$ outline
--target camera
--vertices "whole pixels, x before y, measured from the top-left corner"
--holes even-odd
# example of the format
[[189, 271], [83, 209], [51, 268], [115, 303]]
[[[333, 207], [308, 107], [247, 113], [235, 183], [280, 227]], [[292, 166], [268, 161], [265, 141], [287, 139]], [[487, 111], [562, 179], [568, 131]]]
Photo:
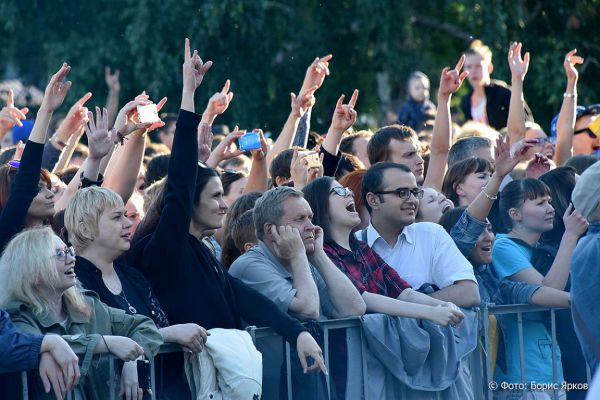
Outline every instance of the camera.
[[239, 149], [244, 151], [251, 150], [260, 149], [261, 147], [260, 136], [258, 132], [251, 131], [253, 132], [248, 132], [242, 136], [238, 140], [238, 145]]

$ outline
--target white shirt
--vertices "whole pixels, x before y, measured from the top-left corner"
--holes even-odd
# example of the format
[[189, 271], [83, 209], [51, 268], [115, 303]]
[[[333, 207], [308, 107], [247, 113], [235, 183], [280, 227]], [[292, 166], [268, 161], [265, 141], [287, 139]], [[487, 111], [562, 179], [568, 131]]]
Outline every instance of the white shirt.
[[[398, 272], [401, 277], [416, 289], [427, 283], [436, 285], [441, 289], [461, 280], [469, 280], [477, 283], [472, 266], [461, 253], [448, 233], [438, 224], [426, 222], [407, 225], [398, 237], [396, 244], [392, 247], [383, 239], [370, 222], [367, 231], [367, 243], [374, 251], [382, 257], [384, 261]], [[360, 230], [356, 234], [357, 239], [362, 240]]]

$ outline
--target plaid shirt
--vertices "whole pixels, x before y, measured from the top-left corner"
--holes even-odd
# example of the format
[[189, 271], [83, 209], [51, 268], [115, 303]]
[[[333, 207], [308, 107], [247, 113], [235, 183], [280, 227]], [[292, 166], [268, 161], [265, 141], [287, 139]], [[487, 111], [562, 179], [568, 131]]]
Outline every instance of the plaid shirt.
[[399, 276], [397, 272], [392, 268], [364, 242], [358, 240], [351, 234], [350, 241], [351, 252], [332, 241], [327, 241], [324, 245], [324, 249], [326, 253], [332, 261], [341, 271], [345, 273], [355, 286], [361, 293], [365, 291], [390, 297], [397, 298], [404, 289], [412, 287]]

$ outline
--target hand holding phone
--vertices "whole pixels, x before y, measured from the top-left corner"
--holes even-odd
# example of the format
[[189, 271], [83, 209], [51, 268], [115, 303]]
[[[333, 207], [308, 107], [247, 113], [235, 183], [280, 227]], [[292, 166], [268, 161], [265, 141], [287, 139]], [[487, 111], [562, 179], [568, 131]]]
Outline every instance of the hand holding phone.
[[159, 118], [156, 104], [149, 104], [137, 106], [138, 115], [141, 123], [152, 123], [160, 121], [160, 118]]
[[245, 134], [238, 139], [238, 145], [239, 149], [244, 151], [251, 150], [260, 149], [261, 147], [260, 136], [258, 132], [251, 131]]
[[308, 168], [320, 168], [321, 166], [319, 155], [316, 151], [298, 151], [298, 156], [302, 158], [306, 158]]

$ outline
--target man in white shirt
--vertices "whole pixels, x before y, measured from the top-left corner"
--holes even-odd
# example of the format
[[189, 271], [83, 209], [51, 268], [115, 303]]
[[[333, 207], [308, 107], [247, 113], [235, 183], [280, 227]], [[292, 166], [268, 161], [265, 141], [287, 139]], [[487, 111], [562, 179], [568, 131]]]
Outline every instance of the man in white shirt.
[[433, 297], [445, 301], [450, 301], [461, 307], [474, 307], [480, 304], [479, 292], [472, 266], [460, 252], [452, 239], [440, 225], [432, 223], [415, 223], [415, 218], [423, 191], [418, 187], [415, 176], [407, 166], [390, 162], [383, 162], [372, 166], [366, 173], [363, 178], [361, 191], [365, 205], [371, 216], [371, 223], [366, 230], [357, 232], [357, 238], [366, 241], [399, 275], [416, 289], [426, 286], [433, 290], [426, 291]]

